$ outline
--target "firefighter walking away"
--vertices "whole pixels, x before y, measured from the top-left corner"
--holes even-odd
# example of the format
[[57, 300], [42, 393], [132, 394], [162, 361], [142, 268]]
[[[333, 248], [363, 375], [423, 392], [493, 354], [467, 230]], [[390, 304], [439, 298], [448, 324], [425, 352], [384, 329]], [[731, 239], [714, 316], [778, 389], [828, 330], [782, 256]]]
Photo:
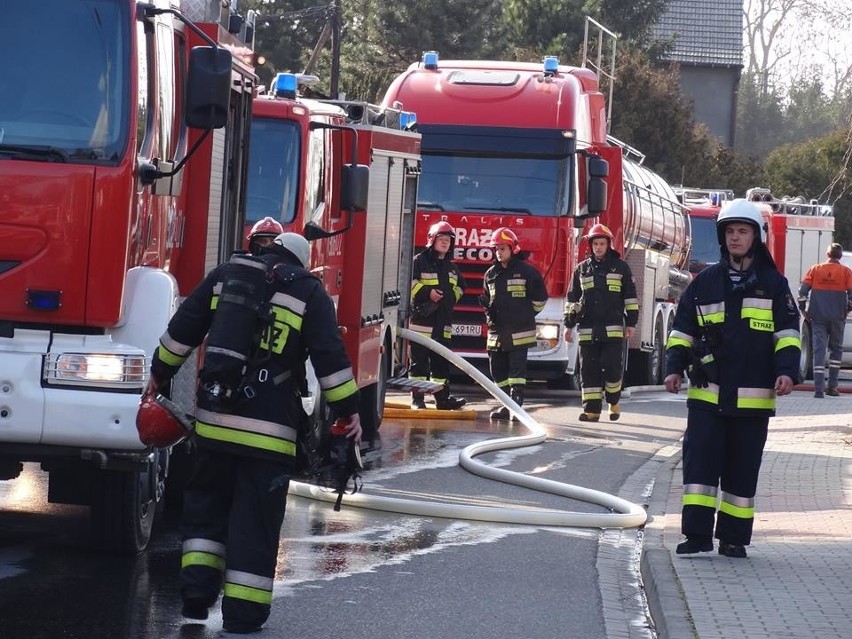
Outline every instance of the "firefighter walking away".
[[612, 247], [613, 235], [609, 228], [602, 224], [594, 224], [587, 235], [591, 256], [579, 264], [574, 271], [571, 288], [567, 296], [564, 316], [565, 338], [570, 343], [573, 339], [573, 329], [577, 325], [579, 338], [583, 413], [579, 417], [580, 422], [599, 422], [604, 398], [609, 405], [609, 420], [618, 420], [621, 414], [620, 403], [622, 389], [624, 341], [631, 338], [638, 320], [639, 305], [632, 273], [628, 265]]
[[[442, 221], [432, 225], [428, 231], [426, 248], [414, 258], [412, 276], [411, 302], [412, 307], [409, 329], [432, 339], [450, 349], [452, 312], [455, 305], [463, 294], [464, 282], [457, 266], [451, 259], [455, 238], [455, 230], [448, 222]], [[442, 385], [441, 390], [434, 393], [436, 409], [457, 410], [466, 405], [466, 399], [451, 396], [448, 376], [451, 365], [444, 357], [419, 344], [410, 343], [411, 365], [408, 378], [418, 381], [431, 381]], [[425, 398], [423, 391], [413, 390], [411, 409], [426, 409]]]
[[195, 441], [198, 451], [195, 467], [186, 488], [181, 532], [183, 540], [180, 579], [184, 617], [204, 620], [222, 592], [223, 629], [232, 633], [257, 633], [270, 615], [279, 540], [289, 482], [295, 471], [298, 430], [306, 419], [300, 399], [308, 354], [327, 402], [354, 442], [360, 441], [359, 394], [338, 328], [333, 303], [319, 280], [306, 269], [310, 251], [306, 239], [294, 233], [282, 233], [267, 248], [253, 241], [252, 254], [237, 254], [211, 272], [176, 311], [159, 343], [151, 368], [152, 386], [165, 388], [192, 351], [207, 339], [197, 398]]
[[719, 540], [718, 554], [745, 559], [752, 536], [758, 476], [770, 417], [775, 414], [776, 396], [790, 394], [799, 374], [800, 354], [799, 313], [785, 277], [779, 273], [765, 244], [764, 220], [758, 207], [742, 198], [725, 205], [717, 217], [717, 233], [722, 260], [700, 272], [683, 293], [667, 343], [665, 387], [668, 392], [678, 393], [685, 370], [689, 378], [687, 427], [683, 442], [682, 534], [687, 538], [677, 546], [676, 554], [685, 555], [713, 551], [713, 536]]

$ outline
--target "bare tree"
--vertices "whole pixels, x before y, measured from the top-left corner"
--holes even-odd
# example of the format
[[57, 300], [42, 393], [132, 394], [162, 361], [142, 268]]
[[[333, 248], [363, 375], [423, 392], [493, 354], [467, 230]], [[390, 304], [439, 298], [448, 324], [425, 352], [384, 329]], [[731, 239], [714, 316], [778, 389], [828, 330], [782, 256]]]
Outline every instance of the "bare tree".
[[787, 84], [817, 66], [825, 76], [827, 90], [833, 94], [849, 84], [852, 73], [848, 37], [852, 12], [852, 0], [744, 0], [745, 45], [747, 58], [746, 70], [761, 78], [762, 93], [766, 95], [771, 83]]

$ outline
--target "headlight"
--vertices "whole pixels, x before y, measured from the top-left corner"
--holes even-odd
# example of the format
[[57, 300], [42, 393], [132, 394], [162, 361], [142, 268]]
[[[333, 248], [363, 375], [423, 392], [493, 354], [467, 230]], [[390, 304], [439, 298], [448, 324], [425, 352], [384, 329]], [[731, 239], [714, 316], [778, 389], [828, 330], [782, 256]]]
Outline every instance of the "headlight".
[[551, 324], [537, 324], [536, 329], [536, 336], [537, 340], [546, 340], [550, 341], [559, 339], [560, 331], [561, 327], [559, 325]]
[[141, 388], [147, 381], [148, 363], [144, 355], [139, 355], [92, 353], [65, 353], [49, 356], [45, 366], [44, 379], [48, 384], [89, 386], [96, 390], [100, 388], [133, 389]]
[[536, 324], [536, 348], [540, 350], [547, 350], [555, 348], [558, 346], [561, 327], [556, 324]]

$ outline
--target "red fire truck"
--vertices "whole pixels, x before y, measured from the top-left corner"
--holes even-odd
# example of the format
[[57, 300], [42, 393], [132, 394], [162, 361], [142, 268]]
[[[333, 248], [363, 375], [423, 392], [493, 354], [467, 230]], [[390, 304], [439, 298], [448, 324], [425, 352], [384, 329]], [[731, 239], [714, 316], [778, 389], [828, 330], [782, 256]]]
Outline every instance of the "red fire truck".
[[[745, 197], [759, 206], [766, 222], [767, 246], [778, 268], [787, 278], [794, 297], [806, 272], [812, 265], [825, 261], [827, 249], [833, 241], [835, 222], [832, 207], [814, 200], [808, 201], [801, 196], [776, 198], [767, 188], [752, 188], [747, 191]], [[716, 218], [721, 206], [734, 197], [731, 191], [707, 189], [677, 188], [678, 196], [688, 208], [693, 230], [693, 242], [691, 251], [690, 270], [694, 273], [719, 259], [719, 245], [715, 228]], [[809, 324], [802, 321], [802, 344], [801, 373], [804, 379], [811, 377], [812, 361], [811, 330]], [[852, 366], [852, 353], [844, 346], [843, 366]], [[852, 329], [847, 327], [847, 336]], [[850, 343], [848, 337], [843, 342]]]
[[522, 249], [530, 252], [530, 261], [543, 274], [550, 298], [537, 319], [537, 345], [529, 351], [529, 378], [563, 381], [566, 373], [577, 387], [577, 341], [565, 343], [562, 328], [563, 305], [575, 265], [587, 255], [583, 229], [597, 220], [607, 224], [617, 236], [613, 247], [627, 257], [637, 279], [642, 317], [630, 345], [628, 376], [632, 383], [660, 383], [664, 339], [679, 292], [688, 281], [686, 267], [689, 242], [688, 220], [671, 187], [641, 164], [641, 155], [608, 136], [605, 100], [593, 70], [560, 65], [555, 57], [547, 57], [542, 64], [484, 61], [440, 61], [436, 52], [430, 52], [391, 83], [382, 105], [414, 111], [423, 140], [423, 166], [418, 197], [415, 242], [423, 247], [428, 227], [437, 220], [447, 220], [457, 231], [454, 259], [460, 266], [468, 286], [454, 313], [453, 349], [479, 367], [486, 367], [484, 315], [477, 301], [484, 273], [494, 257], [487, 244], [493, 230], [506, 225], [518, 234]]
[[[373, 438], [383, 415], [386, 387], [395, 367], [404, 360], [395, 332], [407, 311], [411, 277], [413, 220], [420, 164], [420, 135], [406, 130], [409, 114], [360, 102], [336, 102], [299, 98], [296, 85], [309, 79], [292, 74], [277, 75], [268, 94], [254, 100], [246, 214], [247, 226], [268, 215], [312, 241], [311, 265], [335, 301], [343, 337], [362, 396], [361, 418], [366, 440]], [[307, 410], [322, 420], [325, 413], [312, 374], [304, 402]]]
[[38, 462], [49, 475], [49, 501], [89, 505], [99, 547], [135, 553], [146, 547], [164, 490], [170, 451], [145, 448], [138, 439], [134, 420], [153, 351], [182, 293], [192, 289], [207, 269], [237, 248], [243, 225], [236, 219], [242, 191], [247, 126], [255, 78], [250, 64], [253, 26], [221, 3], [187, 2], [183, 12], [175, 0], [140, 3], [135, 0], [46, 0], [30, 5], [14, 3], [4, 8], [4, 20], [16, 27], [7, 31], [5, 44], [17, 57], [0, 69], [0, 320], [0, 479], [14, 479], [23, 472], [23, 462]]

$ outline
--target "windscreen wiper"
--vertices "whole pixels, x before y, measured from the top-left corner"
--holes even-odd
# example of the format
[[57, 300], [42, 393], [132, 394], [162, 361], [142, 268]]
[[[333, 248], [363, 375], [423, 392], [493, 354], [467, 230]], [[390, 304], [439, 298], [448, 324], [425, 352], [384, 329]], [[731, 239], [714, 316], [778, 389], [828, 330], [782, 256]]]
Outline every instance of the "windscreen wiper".
[[444, 207], [440, 204], [433, 202], [417, 202], [417, 208], [424, 209], [431, 209], [435, 210], [444, 211]]
[[487, 211], [506, 212], [517, 213], [527, 215], [532, 215], [532, 213], [529, 209], [521, 207], [493, 207], [477, 206], [475, 207], [464, 207], [463, 211], [464, 210], [480, 210]]
[[24, 145], [0, 144], [0, 155], [8, 155], [14, 159], [33, 160], [47, 159], [53, 161], [69, 162], [71, 159], [67, 151], [58, 147], [47, 145]]

